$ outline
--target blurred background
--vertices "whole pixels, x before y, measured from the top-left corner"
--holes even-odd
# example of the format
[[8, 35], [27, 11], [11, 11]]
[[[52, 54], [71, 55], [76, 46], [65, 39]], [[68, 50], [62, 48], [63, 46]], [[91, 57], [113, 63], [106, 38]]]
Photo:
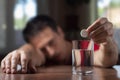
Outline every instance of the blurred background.
[[[0, 0], [0, 56], [4, 56], [9, 52], [20, 47], [21, 45], [25, 43], [22, 36], [22, 33], [21, 33], [24, 28], [27, 21], [31, 18], [38, 14], [46, 14], [50, 16], [56, 20], [58, 24], [63, 27], [65, 31], [70, 33], [72, 34], [68, 34], [68, 36], [76, 36], [71, 33], [77, 32], [79, 30], [84, 27], [85, 28], [86, 28], [98, 18], [101, 17], [106, 17], [114, 24], [114, 28], [115, 32], [114, 37], [119, 47], [120, 45], [120, 0]], [[120, 51], [120, 46], [119, 48], [119, 53]], [[70, 37], [73, 38], [75, 37]]]

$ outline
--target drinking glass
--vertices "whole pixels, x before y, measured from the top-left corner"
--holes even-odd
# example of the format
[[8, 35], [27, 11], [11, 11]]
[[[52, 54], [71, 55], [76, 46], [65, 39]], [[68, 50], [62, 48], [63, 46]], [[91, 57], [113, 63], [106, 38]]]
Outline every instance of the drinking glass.
[[83, 38], [80, 40], [73, 40], [72, 42], [73, 46], [72, 51], [72, 68], [73, 74], [89, 74], [93, 72], [92, 70], [93, 68], [93, 57], [94, 47], [94, 43], [92, 39], [87, 38]]

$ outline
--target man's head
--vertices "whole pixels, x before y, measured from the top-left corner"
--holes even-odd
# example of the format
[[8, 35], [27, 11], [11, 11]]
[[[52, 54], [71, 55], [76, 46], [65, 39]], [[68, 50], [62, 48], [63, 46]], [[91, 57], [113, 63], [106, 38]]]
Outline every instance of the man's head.
[[51, 18], [49, 16], [43, 15], [39, 15], [33, 18], [29, 21], [28, 22], [26, 25], [25, 29], [23, 31], [23, 36], [26, 42], [29, 42], [30, 38], [34, 36], [40, 32], [47, 27], [51, 28], [53, 31], [57, 32], [57, 25], [55, 21]]
[[62, 53], [66, 53], [65, 47], [66, 49], [67, 45], [66, 47], [66, 41], [64, 37], [64, 34], [61, 28], [57, 26], [56, 22], [51, 18], [48, 16], [42, 15], [38, 15], [40, 16], [37, 16], [33, 18], [29, 21], [28, 22], [24, 30], [23, 29], [23, 34], [25, 41], [33, 45], [34, 48], [41, 51], [50, 58], [58, 56], [61, 57], [60, 54]]

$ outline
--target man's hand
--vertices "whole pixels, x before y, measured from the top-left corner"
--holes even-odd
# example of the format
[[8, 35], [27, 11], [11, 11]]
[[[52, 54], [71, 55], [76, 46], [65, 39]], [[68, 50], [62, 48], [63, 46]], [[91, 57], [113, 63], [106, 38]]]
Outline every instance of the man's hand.
[[[23, 45], [25, 46], [21, 46], [23, 47], [17, 50], [15, 50], [11, 52], [2, 60], [1, 65], [2, 71], [6, 73], [20, 73], [18, 72], [23, 73], [32, 72], [36, 72], [36, 66], [39, 66], [43, 64], [44, 60], [44, 56], [40, 53], [38, 53], [34, 50], [32, 49], [30, 45]], [[18, 64], [21, 65], [21, 69], [19, 72], [17, 69]]]
[[88, 33], [91, 38], [92, 38], [94, 42], [98, 44], [102, 43], [107, 42], [107, 41], [109, 38], [110, 37], [114, 36], [113, 35], [113, 24], [106, 19], [108, 18], [101, 18], [97, 20], [92, 24], [92, 25], [87, 28]]
[[113, 24], [106, 19], [108, 18], [101, 18], [97, 20], [91, 25], [91, 26], [87, 28], [87, 31], [89, 35], [93, 40], [94, 42], [100, 45], [100, 46], [99, 50], [95, 52], [94, 57], [94, 65], [99, 66], [105, 67], [109, 67], [115, 64], [116, 64], [118, 57], [118, 52], [116, 44], [113, 38]]

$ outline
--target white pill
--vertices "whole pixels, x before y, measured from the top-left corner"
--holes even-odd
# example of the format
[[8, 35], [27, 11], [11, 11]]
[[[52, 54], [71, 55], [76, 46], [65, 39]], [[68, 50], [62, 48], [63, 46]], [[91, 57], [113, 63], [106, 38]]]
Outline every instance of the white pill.
[[81, 37], [85, 37], [84, 38], [88, 37], [88, 32], [85, 30], [87, 29], [83, 29], [83, 31], [82, 29], [80, 33]]
[[17, 71], [21, 71], [22, 67], [19, 63], [17, 66]]

